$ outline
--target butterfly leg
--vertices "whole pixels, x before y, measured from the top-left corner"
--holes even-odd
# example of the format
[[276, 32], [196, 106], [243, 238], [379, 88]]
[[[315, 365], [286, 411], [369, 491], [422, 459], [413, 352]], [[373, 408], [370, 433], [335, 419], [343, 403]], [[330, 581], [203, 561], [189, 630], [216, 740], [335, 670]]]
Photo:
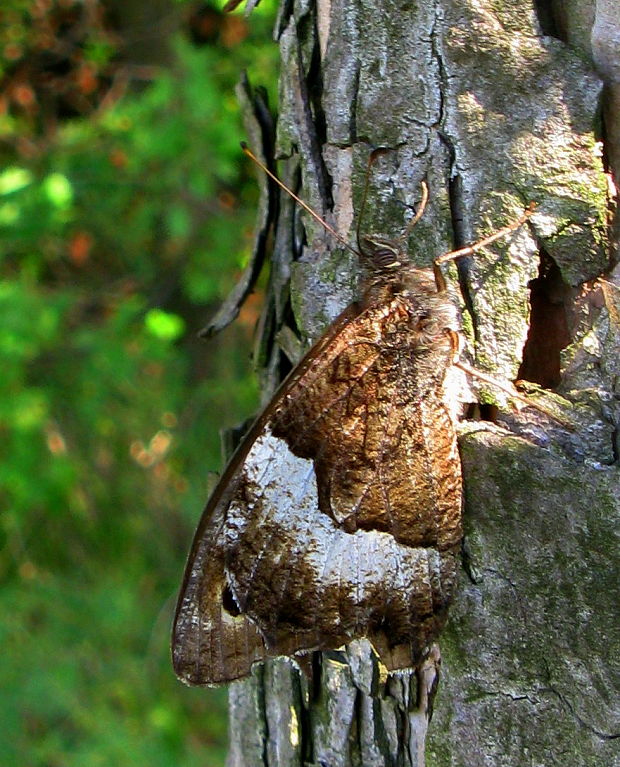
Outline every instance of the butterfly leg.
[[449, 333], [452, 347], [452, 364], [454, 365], [458, 363], [464, 344], [462, 335], [458, 332], [450, 329], [447, 332]]
[[527, 406], [533, 407], [551, 418], [566, 428], [573, 430], [574, 425], [549, 409], [530, 399], [522, 395], [513, 387], [501, 382], [489, 375], [480, 371], [457, 359], [453, 362], [454, 366], [462, 370], [469, 375], [491, 385], [507, 394], [512, 398], [517, 400]]
[[458, 258], [474, 254], [491, 243], [508, 235], [517, 229], [525, 223], [535, 210], [536, 204], [533, 201], [519, 218], [510, 224], [500, 229], [495, 233], [484, 238], [473, 244], [444, 254], [435, 259], [434, 265], [438, 266], [443, 263]]

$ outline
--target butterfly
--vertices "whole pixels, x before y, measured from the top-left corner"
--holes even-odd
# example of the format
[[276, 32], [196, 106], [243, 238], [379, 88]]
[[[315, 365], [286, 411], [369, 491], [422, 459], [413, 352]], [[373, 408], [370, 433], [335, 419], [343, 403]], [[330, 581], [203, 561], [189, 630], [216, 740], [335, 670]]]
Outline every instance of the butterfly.
[[[357, 638], [368, 637], [388, 671], [414, 667], [441, 630], [454, 592], [460, 555], [462, 484], [455, 425], [444, 389], [447, 372], [457, 359], [460, 345], [458, 315], [445, 289], [437, 259], [432, 269], [412, 265], [403, 250], [404, 235], [398, 240], [359, 236], [357, 251], [365, 271], [359, 301], [346, 308], [287, 377], [236, 450], [208, 502], [196, 532], [186, 569], [173, 626], [172, 655], [176, 675], [190, 685], [225, 683], [248, 675], [254, 663], [276, 656], [298, 657], [313, 650], [336, 649]], [[481, 243], [486, 244], [522, 224], [528, 214]], [[278, 179], [244, 146], [244, 150], [282, 187]], [[427, 194], [424, 186], [424, 198], [406, 234], [422, 214]], [[318, 214], [296, 198], [317, 219]], [[456, 254], [478, 249], [480, 243]]]

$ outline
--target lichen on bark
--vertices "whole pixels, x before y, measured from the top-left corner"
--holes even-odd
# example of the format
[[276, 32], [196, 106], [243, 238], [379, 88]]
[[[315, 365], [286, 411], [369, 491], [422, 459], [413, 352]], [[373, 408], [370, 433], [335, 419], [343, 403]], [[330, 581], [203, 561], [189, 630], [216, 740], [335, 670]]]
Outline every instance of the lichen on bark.
[[620, 640], [617, 617], [620, 588], [618, 577], [618, 518], [620, 510], [618, 467], [591, 468], [493, 428], [470, 427], [462, 436], [461, 445], [466, 482], [469, 577], [464, 572], [460, 592], [441, 642], [445, 669], [430, 736], [428, 764], [506, 767], [526, 763], [586, 765], [618, 764]]

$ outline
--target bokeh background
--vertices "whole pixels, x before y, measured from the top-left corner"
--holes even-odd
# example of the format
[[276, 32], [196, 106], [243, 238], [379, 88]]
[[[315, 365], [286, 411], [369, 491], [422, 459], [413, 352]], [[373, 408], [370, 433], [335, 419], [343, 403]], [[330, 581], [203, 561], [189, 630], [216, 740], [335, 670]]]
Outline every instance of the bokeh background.
[[276, 91], [277, 49], [271, 38], [277, 0], [265, 0], [247, 21], [242, 13], [223, 15], [220, 3], [157, 0], [2, 0], [0, 7], [0, 574], [0, 763], [6, 767], [223, 765], [226, 751], [226, 690], [189, 690], [174, 679], [169, 660], [169, 626], [187, 552], [212, 476], [221, 467], [218, 431], [250, 415], [258, 403], [249, 352], [261, 291], [251, 297], [235, 325], [208, 343], [195, 337], [249, 258], [257, 193], [253, 172], [238, 148], [243, 135], [234, 86], [245, 68], [252, 82]]

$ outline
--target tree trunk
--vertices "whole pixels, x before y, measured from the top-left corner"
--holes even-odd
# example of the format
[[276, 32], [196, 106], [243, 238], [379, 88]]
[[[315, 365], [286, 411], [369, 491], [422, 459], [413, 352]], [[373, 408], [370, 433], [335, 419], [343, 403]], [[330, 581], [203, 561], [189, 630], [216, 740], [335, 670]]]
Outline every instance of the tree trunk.
[[[438, 254], [474, 241], [515, 219], [532, 199], [538, 206], [529, 226], [448, 274], [462, 310], [467, 346], [464, 357], [499, 380], [527, 379], [545, 387], [536, 398], [561, 415], [557, 421], [531, 408], [514, 413], [491, 387], [459, 381], [461, 399], [487, 420], [463, 420], [459, 433], [465, 488], [463, 565], [459, 590], [439, 643], [443, 660], [431, 726], [426, 691], [436, 682], [434, 666], [424, 672], [386, 676], [364, 640], [338, 652], [315, 654], [309, 678], [284, 659], [264, 664], [249, 680], [230, 686], [230, 766], [279, 765], [424, 765], [432, 766], [620, 765], [620, 669], [618, 516], [620, 512], [619, 444], [620, 402], [620, 275], [612, 271], [613, 238], [609, 241], [610, 186], [603, 163], [619, 171], [619, 115], [618, 0], [503, 2], [496, 0], [365, 0], [294, 0], [284, 3], [278, 25], [282, 69], [276, 149], [281, 177], [340, 233], [348, 237], [357, 220], [368, 155], [376, 146], [389, 149], [373, 167], [364, 231], [398, 238], [411, 216], [425, 177], [431, 192], [428, 210], [409, 240], [409, 257], [427, 267]], [[311, 219], [285, 198], [280, 200], [268, 304], [264, 311], [261, 361], [267, 390], [276, 383], [293, 320], [305, 343], [313, 342], [355, 295], [359, 264]], [[602, 84], [592, 61], [606, 80], [602, 130], [598, 110]]]

